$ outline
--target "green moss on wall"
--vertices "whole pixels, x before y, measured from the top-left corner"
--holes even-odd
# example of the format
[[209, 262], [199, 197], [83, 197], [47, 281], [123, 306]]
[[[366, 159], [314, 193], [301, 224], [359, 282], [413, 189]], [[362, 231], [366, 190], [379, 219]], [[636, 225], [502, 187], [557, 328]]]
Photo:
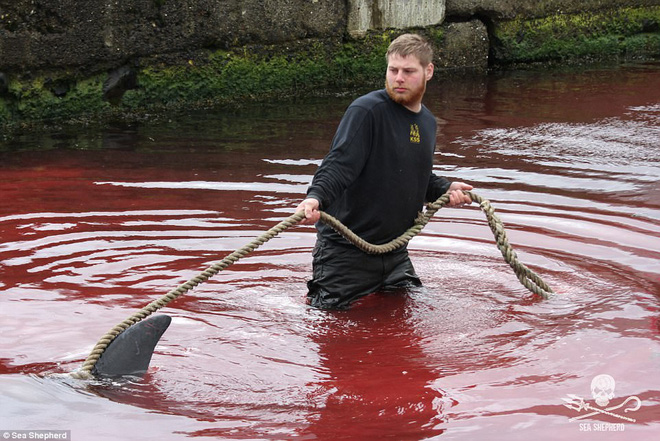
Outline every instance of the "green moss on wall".
[[100, 114], [110, 106], [102, 98], [102, 86], [104, 75], [99, 75], [81, 80], [77, 80], [66, 73], [62, 73], [60, 77], [56, 77], [41, 75], [30, 79], [13, 78], [9, 84], [8, 91], [0, 102], [0, 119], [3, 123], [39, 121], [74, 118], [83, 115]]
[[[230, 50], [210, 50], [193, 52], [186, 57], [174, 54], [131, 61], [137, 80], [137, 87], [126, 91], [110, 104], [103, 97], [103, 83], [108, 76], [104, 73], [82, 78], [79, 73], [64, 70], [47, 73], [34, 73], [28, 77], [19, 74], [9, 75], [9, 86], [0, 99], [0, 124], [6, 126], [53, 120], [102, 120], [109, 117], [152, 114], [163, 109], [232, 105], [247, 100], [297, 96], [337, 89], [382, 85], [386, 64], [384, 55], [389, 44], [401, 31], [372, 32], [363, 38], [343, 41], [339, 39], [308, 40], [268, 46], [260, 45], [237, 47]], [[495, 61], [501, 63], [522, 63], [568, 59], [603, 58], [636, 55], [660, 55], [660, 6], [575, 14], [565, 14], [530, 20], [523, 19], [494, 23], [491, 29]], [[442, 46], [446, 37], [444, 24], [422, 30], [436, 46]]]
[[444, 43], [445, 35], [445, 31], [443, 27], [439, 26], [435, 26], [427, 29], [427, 36], [430, 42], [439, 48]]
[[325, 43], [317, 41], [300, 51], [285, 53], [274, 47], [244, 48], [237, 51], [214, 51], [201, 58], [176, 65], [154, 65], [141, 69], [138, 75], [139, 88], [126, 92], [121, 104], [133, 110], [153, 106], [174, 106], [185, 104], [211, 105], [236, 102], [245, 99], [256, 99], [277, 96], [295, 96], [312, 91], [356, 86], [379, 80], [383, 77], [385, 68], [384, 54], [391, 39], [391, 34], [374, 34], [363, 41], [340, 44]]
[[660, 46], [658, 42], [660, 35], [660, 6], [639, 8], [624, 8], [599, 12], [592, 11], [578, 14], [565, 14], [530, 20], [520, 19], [497, 23], [494, 28], [494, 53], [498, 63], [513, 63], [585, 58], [609, 59], [621, 56], [660, 56]]
[[0, 98], [0, 125], [4, 125], [12, 120], [12, 115], [11, 111], [7, 102], [4, 98]]
[[281, 46], [263, 46], [243, 47], [228, 51], [223, 50], [199, 52], [190, 59], [162, 62], [145, 60], [137, 70], [137, 88], [125, 92], [118, 105], [112, 105], [103, 99], [103, 85], [106, 73], [83, 79], [75, 79], [66, 72], [29, 78], [11, 77], [8, 93], [0, 101], [0, 124], [16, 123], [21, 124], [37, 121], [91, 119], [152, 112], [164, 109], [211, 106], [238, 103], [245, 100], [264, 99], [279, 96], [296, 96], [322, 90], [378, 84], [382, 81], [386, 65], [384, 55], [389, 43], [397, 34], [388, 31], [383, 33], [374, 33], [358, 41], [309, 41], [292, 48]]

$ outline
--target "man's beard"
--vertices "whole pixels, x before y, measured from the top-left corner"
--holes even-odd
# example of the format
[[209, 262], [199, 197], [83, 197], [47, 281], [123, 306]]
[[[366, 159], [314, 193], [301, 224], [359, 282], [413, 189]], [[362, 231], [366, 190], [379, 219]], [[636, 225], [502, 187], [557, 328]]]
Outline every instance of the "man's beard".
[[386, 90], [390, 98], [397, 103], [406, 106], [416, 103], [421, 102], [421, 101], [426, 89], [426, 80], [418, 89], [408, 89], [406, 93], [402, 94], [396, 93], [386, 79], [385, 84]]

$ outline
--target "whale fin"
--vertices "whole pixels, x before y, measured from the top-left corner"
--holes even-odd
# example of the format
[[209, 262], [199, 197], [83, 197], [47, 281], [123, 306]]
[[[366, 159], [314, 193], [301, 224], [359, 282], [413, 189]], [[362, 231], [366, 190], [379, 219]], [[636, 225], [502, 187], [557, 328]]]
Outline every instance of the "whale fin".
[[101, 355], [92, 371], [93, 376], [102, 377], [141, 376], [146, 373], [156, 345], [171, 323], [171, 317], [167, 315], [157, 315], [141, 321], [134, 324], [121, 333], [112, 341]]

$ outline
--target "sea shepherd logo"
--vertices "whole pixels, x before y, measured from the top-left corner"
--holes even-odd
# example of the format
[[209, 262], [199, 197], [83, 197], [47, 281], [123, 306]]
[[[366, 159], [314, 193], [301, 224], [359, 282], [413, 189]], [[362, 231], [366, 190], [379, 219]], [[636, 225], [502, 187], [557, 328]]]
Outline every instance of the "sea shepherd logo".
[[577, 411], [579, 415], [571, 418], [570, 421], [581, 420], [596, 416], [605, 416], [616, 423], [580, 423], [580, 431], [621, 431], [625, 430], [625, 424], [621, 421], [634, 422], [637, 420], [625, 414], [639, 410], [641, 406], [641, 400], [636, 396], [630, 396], [616, 405], [610, 401], [614, 399], [615, 381], [612, 376], [606, 374], [602, 374], [593, 378], [591, 385], [592, 396], [595, 402], [591, 404], [581, 397], [573, 394], [567, 394], [568, 398], [563, 398], [564, 404], [567, 408]]

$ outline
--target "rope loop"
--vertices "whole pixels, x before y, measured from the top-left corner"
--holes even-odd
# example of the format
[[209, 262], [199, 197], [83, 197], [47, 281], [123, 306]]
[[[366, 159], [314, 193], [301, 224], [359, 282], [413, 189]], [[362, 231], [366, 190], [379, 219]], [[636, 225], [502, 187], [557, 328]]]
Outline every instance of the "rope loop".
[[[305, 216], [303, 211], [299, 211], [279, 223], [243, 247], [238, 249], [192, 278], [141, 309], [107, 332], [96, 344], [79, 370], [71, 374], [75, 379], [93, 379], [92, 371], [101, 355], [112, 341], [127, 328], [140, 321], [223, 270], [282, 232], [299, 223]], [[464, 191], [480, 208], [486, 216], [488, 224], [494, 236], [496, 245], [522, 284], [530, 291], [546, 299], [553, 293], [552, 289], [535, 273], [519, 261], [515, 252], [508, 241], [504, 226], [489, 201], [470, 191]], [[449, 203], [449, 193], [446, 193], [433, 202], [426, 205], [426, 211], [420, 212], [413, 225], [400, 236], [385, 244], [376, 245], [363, 240], [335, 218], [325, 212], [321, 212], [321, 221], [327, 224], [359, 249], [369, 254], [381, 254], [390, 252], [404, 246], [426, 226], [435, 213]]]

